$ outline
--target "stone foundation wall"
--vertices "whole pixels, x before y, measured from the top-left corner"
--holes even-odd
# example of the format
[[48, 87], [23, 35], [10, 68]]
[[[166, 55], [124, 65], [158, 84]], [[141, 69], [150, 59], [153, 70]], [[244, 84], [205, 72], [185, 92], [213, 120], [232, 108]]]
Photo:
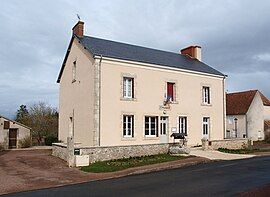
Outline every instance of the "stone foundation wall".
[[[89, 155], [89, 163], [92, 163], [98, 161], [102, 161], [116, 159], [134, 157], [140, 156], [144, 156], [160, 154], [168, 153], [170, 144], [149, 144], [147, 145], [139, 145], [123, 146], [119, 146], [97, 147], [75, 147], [75, 149], [80, 149], [80, 155]], [[68, 161], [68, 150], [66, 145], [59, 143], [53, 143], [52, 155], [60, 158], [66, 161]]]
[[242, 139], [230, 139], [218, 140], [206, 141], [202, 141], [202, 148], [205, 150], [209, 149], [212, 150], [217, 150], [219, 148], [236, 149], [244, 149], [248, 148], [253, 144], [252, 140], [244, 138]]
[[122, 146], [102, 147], [96, 147], [82, 148], [81, 150], [81, 154], [84, 155], [89, 155], [90, 164], [91, 163], [98, 161], [102, 161], [116, 159], [134, 157], [141, 156], [145, 156], [159, 154], [168, 153], [169, 149], [169, 144], [153, 144], [149, 145], [142, 145]]
[[62, 143], [53, 143], [52, 148], [52, 155], [60, 158], [66, 161], [68, 161], [68, 150], [66, 145]]

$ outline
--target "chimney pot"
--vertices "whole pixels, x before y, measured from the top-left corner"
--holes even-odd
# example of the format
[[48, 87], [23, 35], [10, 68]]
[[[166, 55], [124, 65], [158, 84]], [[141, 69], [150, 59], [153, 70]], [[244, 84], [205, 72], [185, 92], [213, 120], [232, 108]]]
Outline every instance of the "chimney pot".
[[197, 46], [190, 46], [185, 48], [181, 50], [181, 54], [183, 55], [187, 55], [192, 58], [194, 58], [200, 61], [201, 61], [201, 46], [195, 45]]
[[78, 21], [74, 27], [72, 28], [73, 34], [74, 35], [78, 36], [78, 37], [82, 38], [84, 34], [84, 22], [82, 21]]

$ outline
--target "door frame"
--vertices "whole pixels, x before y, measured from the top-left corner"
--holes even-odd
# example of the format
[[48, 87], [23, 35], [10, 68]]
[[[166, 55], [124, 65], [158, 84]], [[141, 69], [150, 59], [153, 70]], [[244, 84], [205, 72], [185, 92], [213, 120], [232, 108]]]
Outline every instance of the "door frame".
[[[18, 129], [16, 128], [10, 128], [8, 134], [8, 138], [9, 136], [8, 141], [8, 145], [9, 149], [17, 148], [17, 144], [18, 134]], [[12, 138], [11, 137], [10, 133], [11, 135], [11, 131], [15, 131], [16, 133], [16, 137]], [[15, 145], [13, 147], [12, 144], [10, 142], [12, 141], [10, 140], [14, 140], [15, 141]]]
[[[168, 137], [169, 127], [169, 116], [160, 116], [159, 119], [159, 128], [160, 142], [164, 143], [168, 143], [169, 141]], [[162, 128], [164, 127], [161, 125], [165, 123], [166, 125], [166, 134], [163, 134]], [[165, 120], [160, 120], [163, 118], [165, 118]]]

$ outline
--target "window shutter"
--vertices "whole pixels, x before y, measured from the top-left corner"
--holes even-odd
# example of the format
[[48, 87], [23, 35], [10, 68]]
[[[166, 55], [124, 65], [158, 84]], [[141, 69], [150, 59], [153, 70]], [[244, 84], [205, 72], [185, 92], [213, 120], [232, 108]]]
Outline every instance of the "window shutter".
[[126, 78], [123, 78], [123, 97], [127, 96], [126, 95]]
[[133, 77], [131, 81], [132, 83], [132, 98], [135, 98], [134, 93], [134, 79]]
[[210, 87], [208, 87], [208, 104], [210, 104]]
[[167, 99], [170, 98], [172, 99], [170, 100], [174, 100], [174, 92], [173, 91], [174, 83], [167, 83]]

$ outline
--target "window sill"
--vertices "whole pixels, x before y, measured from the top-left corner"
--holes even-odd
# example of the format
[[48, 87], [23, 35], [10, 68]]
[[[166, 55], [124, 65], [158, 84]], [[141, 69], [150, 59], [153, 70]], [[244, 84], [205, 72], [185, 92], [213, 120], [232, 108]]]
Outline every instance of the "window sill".
[[159, 140], [159, 137], [153, 136], [144, 136], [143, 140]]
[[123, 101], [137, 101], [137, 99], [135, 98], [127, 98], [121, 97], [120, 100]]
[[133, 137], [122, 137], [121, 140], [124, 141], [135, 141], [137, 139]]
[[211, 107], [212, 105], [213, 104], [209, 104], [201, 103], [201, 106], [207, 106]]

